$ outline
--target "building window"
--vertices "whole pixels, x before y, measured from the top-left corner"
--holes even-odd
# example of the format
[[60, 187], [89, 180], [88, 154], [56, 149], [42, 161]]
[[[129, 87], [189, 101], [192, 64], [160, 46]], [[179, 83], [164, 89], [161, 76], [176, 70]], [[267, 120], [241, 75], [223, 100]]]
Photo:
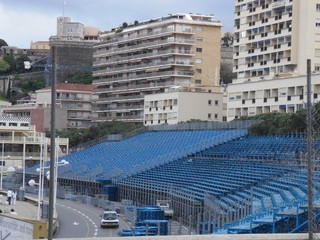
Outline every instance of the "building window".
[[17, 123], [9, 123], [9, 126], [17, 126]]
[[195, 81], [196, 84], [201, 84], [201, 80], [198, 79], [196, 80]]
[[208, 119], [212, 119], [212, 114], [209, 113], [208, 115]]
[[316, 11], [319, 12], [320, 12], [320, 4], [316, 4]]
[[201, 26], [197, 26], [197, 31], [203, 31], [203, 27]]
[[195, 39], [197, 40], [195, 41], [199, 42], [203, 42], [203, 38], [201, 37], [199, 37]]
[[316, 27], [320, 27], [320, 19], [318, 17], [316, 20], [315, 26], [316, 24]]
[[200, 58], [196, 58], [196, 63], [202, 63], [202, 59]]
[[215, 119], [218, 119], [218, 114], [216, 114], [214, 115]]
[[196, 69], [196, 73], [201, 74], [202, 73], [202, 69]]
[[196, 52], [202, 52], [202, 48], [196, 48]]
[[208, 100], [208, 105], [212, 105], [212, 100]]
[[215, 100], [215, 104], [216, 106], [220, 103], [219, 102], [218, 100]]

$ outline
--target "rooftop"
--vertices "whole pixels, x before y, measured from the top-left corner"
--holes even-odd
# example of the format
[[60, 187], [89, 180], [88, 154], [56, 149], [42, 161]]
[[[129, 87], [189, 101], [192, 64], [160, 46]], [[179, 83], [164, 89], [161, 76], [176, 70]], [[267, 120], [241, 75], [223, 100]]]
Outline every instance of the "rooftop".
[[[196, 21], [204, 23], [213, 23], [221, 25], [220, 21], [215, 20], [215, 18], [213, 14], [209, 15], [196, 14], [192, 13], [187, 14], [185, 13], [178, 13], [174, 14], [169, 14], [166, 16], [147, 20], [143, 21], [140, 22], [136, 21], [132, 24], [128, 24], [128, 26], [124, 28], [129, 29], [135, 27], [143, 27], [143, 25], [147, 25], [153, 23], [157, 23], [162, 22], [168, 20], [175, 20], [192, 21]], [[122, 27], [116, 27], [118, 28], [114, 28], [110, 31], [114, 32], [117, 32], [117, 30]], [[106, 31], [102, 34], [107, 34], [111, 32], [107, 31]]]

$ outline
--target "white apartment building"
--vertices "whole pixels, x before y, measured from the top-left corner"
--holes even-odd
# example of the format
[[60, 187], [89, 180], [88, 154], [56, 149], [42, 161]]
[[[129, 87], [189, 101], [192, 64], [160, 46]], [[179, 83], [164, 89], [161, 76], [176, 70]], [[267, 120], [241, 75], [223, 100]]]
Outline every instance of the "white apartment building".
[[102, 41], [96, 45], [94, 55], [95, 61], [93, 66], [99, 69], [93, 73], [94, 78], [93, 85], [98, 86], [94, 91], [98, 98], [95, 102], [94, 122], [118, 120], [130, 122], [143, 123], [144, 99], [146, 95], [164, 92], [168, 88], [174, 86], [201, 87], [219, 86], [220, 51], [221, 23], [214, 20], [213, 16], [190, 14], [171, 14], [167, 16], [127, 25], [99, 35]]
[[[232, 84], [228, 86], [228, 115], [227, 120], [229, 121], [242, 116], [253, 116], [258, 114], [274, 112], [287, 113], [293, 113], [305, 107], [307, 100], [307, 76], [300, 76], [274, 79], [266, 81], [262, 81], [248, 82], [236, 84]], [[312, 102], [318, 102], [320, 98], [320, 74], [313, 74], [311, 79], [312, 81]]]
[[237, 78], [233, 83], [240, 83], [248, 81], [257, 81], [265, 79], [271, 79], [275, 77], [301, 75], [306, 74], [306, 59], [312, 59], [312, 69], [315, 71], [320, 71], [320, 0], [235, 0], [234, 53], [234, 70], [237, 74]]
[[[205, 121], [217, 121], [221, 122], [223, 119], [223, 95], [220, 91], [215, 93], [206, 91], [202, 88], [198, 89], [194, 88], [187, 88], [179, 87], [177, 88], [170, 88], [167, 92], [163, 93], [153, 94], [145, 96], [144, 107], [144, 125], [174, 124], [181, 122], [184, 122], [195, 119]], [[220, 87], [215, 90], [219, 91]]]
[[261, 0], [255, 1], [235, 0], [235, 31], [233, 61], [233, 70], [237, 73], [237, 77], [228, 87], [227, 99], [228, 121], [241, 116], [252, 116], [257, 114], [273, 112], [293, 113], [304, 107], [306, 86], [307, 59], [311, 59], [314, 83], [313, 85], [314, 101], [318, 99], [319, 87], [316, 79], [320, 77], [316, 73], [320, 71], [320, 0]]

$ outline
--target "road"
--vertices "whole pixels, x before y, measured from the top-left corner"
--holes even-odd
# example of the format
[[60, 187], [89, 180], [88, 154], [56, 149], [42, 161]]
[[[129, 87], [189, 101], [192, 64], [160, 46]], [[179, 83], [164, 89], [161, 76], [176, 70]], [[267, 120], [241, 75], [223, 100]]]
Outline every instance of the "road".
[[[122, 219], [120, 214], [119, 220], [120, 220], [119, 228], [100, 228], [100, 216], [103, 211], [103, 209], [96, 207], [92, 205], [76, 201], [66, 200], [57, 198], [57, 212], [60, 225], [58, 232], [55, 234], [54, 238], [65, 238], [106, 237], [117, 237], [119, 232], [123, 229], [129, 229], [130, 227], [128, 223]], [[176, 221], [171, 221], [171, 234], [174, 235], [180, 235], [178, 234], [187, 235], [188, 233], [188, 229], [182, 226]], [[36, 195], [32, 194], [27, 194], [33, 197], [36, 197]]]
[[104, 210], [90, 205], [74, 201], [58, 199], [57, 202], [57, 211], [60, 225], [59, 230], [55, 236], [55, 238], [70, 238], [99, 237], [116, 237], [121, 230], [125, 228], [130, 228], [128, 224], [120, 217], [120, 224], [119, 228], [100, 228], [100, 215], [102, 212]]

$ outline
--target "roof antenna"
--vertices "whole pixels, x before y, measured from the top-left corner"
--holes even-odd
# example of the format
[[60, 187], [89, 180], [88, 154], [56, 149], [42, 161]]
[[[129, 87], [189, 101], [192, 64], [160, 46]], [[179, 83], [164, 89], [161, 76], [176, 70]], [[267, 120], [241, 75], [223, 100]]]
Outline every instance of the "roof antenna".
[[63, 0], [63, 16], [62, 14], [63, 18], [64, 20], [64, 14], [66, 2], [67, 1]]

